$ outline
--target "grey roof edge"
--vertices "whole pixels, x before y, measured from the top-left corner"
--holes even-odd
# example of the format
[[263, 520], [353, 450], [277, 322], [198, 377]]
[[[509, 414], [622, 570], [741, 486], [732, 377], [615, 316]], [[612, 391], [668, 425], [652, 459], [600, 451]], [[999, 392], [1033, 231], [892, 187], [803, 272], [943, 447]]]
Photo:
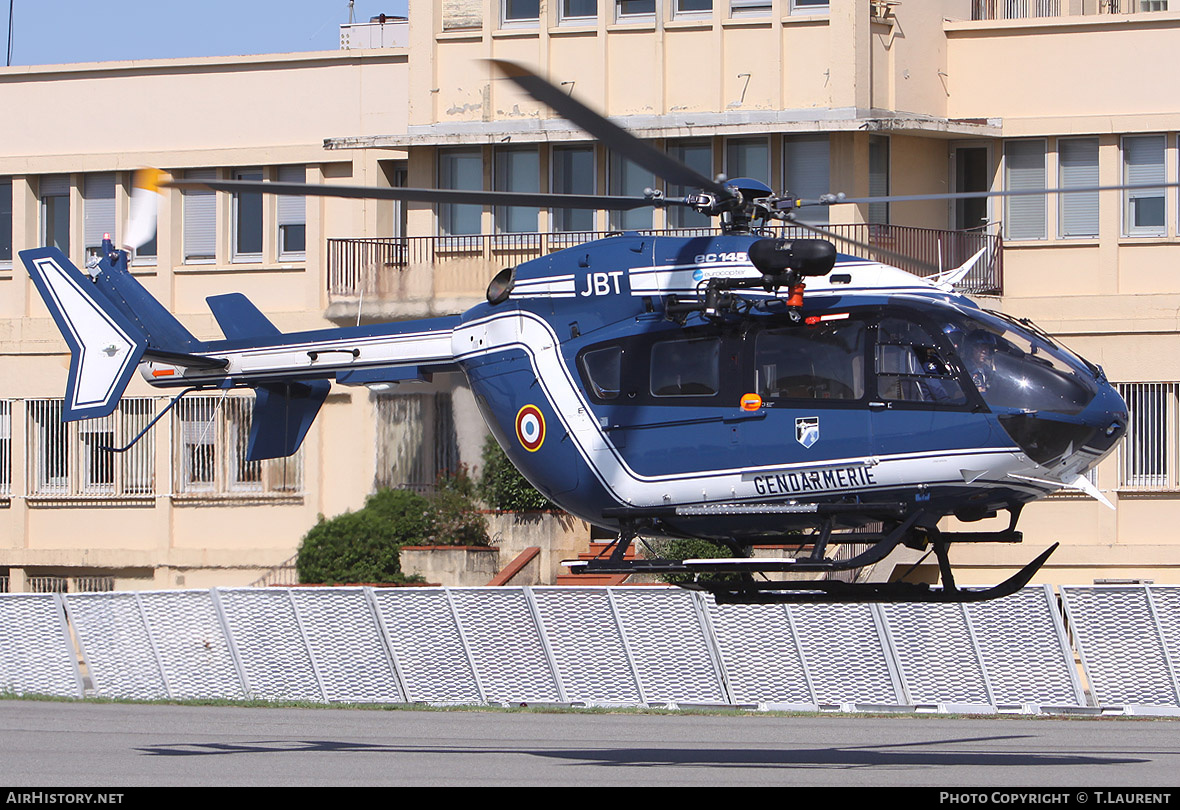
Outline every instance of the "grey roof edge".
[[[917, 133], [969, 138], [1001, 137], [1002, 119], [950, 119], [920, 114], [870, 109], [817, 109], [677, 113], [614, 117], [612, 121], [642, 138], [686, 138], [722, 135], [762, 134], [769, 131], [797, 134], [845, 131]], [[539, 143], [553, 141], [584, 141], [590, 137], [579, 128], [561, 118], [520, 117], [512, 119], [409, 126], [404, 134], [328, 137], [324, 142], [325, 149], [393, 148], [502, 143]]]

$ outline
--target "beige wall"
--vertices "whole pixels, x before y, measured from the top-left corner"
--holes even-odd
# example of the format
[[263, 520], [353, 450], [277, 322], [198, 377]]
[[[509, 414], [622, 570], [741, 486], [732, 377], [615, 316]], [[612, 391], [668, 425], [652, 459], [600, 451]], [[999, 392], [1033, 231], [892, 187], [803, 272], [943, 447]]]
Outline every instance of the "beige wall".
[[[407, 51], [381, 50], [0, 69], [0, 97], [6, 109], [30, 111], [26, 119], [7, 130], [0, 174], [14, 177], [14, 251], [41, 244], [38, 184], [41, 174], [71, 174], [71, 259], [82, 264], [83, 183], [87, 172], [117, 171], [117, 223], [126, 215], [130, 170], [147, 164], [171, 170], [262, 166], [271, 180], [280, 165], [305, 165], [311, 183], [385, 183], [377, 162], [404, 156], [388, 150], [331, 153], [324, 148], [325, 138], [404, 132], [408, 102]], [[12, 494], [0, 511], [0, 568], [13, 568], [15, 582], [33, 575], [95, 573], [114, 576], [118, 588], [247, 584], [294, 555], [300, 537], [320, 515], [358, 508], [373, 485], [374, 413], [367, 389], [336, 389], [303, 446], [303, 491], [297, 495], [184, 499], [174, 491], [170, 419], [155, 427], [154, 493], [133, 503], [100, 498], [28, 498], [30, 454], [36, 452], [25, 411], [26, 399], [62, 397], [68, 364], [65, 346], [19, 261], [0, 274], [0, 398], [11, 401]], [[391, 235], [393, 224], [389, 203], [308, 200], [306, 260], [282, 260], [277, 256], [275, 200], [265, 202], [263, 261], [236, 265], [230, 259], [230, 207], [227, 195], [219, 198], [217, 258], [210, 264], [184, 264], [181, 194], [171, 189], [161, 199], [157, 263], [142, 262], [134, 268], [138, 279], [200, 338], [222, 337], [204, 301], [208, 295], [243, 292], [284, 331], [328, 327], [324, 238]], [[158, 396], [136, 375], [128, 389], [128, 396]]]
[[947, 22], [948, 116], [953, 117], [1004, 116], [1006, 136], [1016, 137], [1040, 134], [1103, 133], [1176, 128], [1180, 91], [1170, 82], [1136, 80], [1128, 68], [1133, 65], [1166, 64], [1174, 53], [1180, 31], [1180, 12], [1157, 12], [1131, 15], [1094, 15], [1045, 20], [1016, 20], [996, 22]]

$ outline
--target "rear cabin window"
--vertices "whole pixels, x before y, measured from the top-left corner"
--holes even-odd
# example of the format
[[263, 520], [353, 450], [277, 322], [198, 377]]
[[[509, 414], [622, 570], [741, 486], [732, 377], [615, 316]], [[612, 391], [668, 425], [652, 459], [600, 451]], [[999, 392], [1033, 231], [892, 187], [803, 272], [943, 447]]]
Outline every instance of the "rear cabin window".
[[879, 394], [882, 399], [890, 401], [955, 405], [966, 404], [966, 397], [955, 374], [938, 348], [932, 335], [920, 324], [898, 318], [883, 318], [878, 331], [876, 359]]
[[604, 400], [612, 400], [617, 398], [621, 389], [622, 349], [618, 345], [586, 352], [582, 357], [582, 368], [593, 394], [598, 398]]
[[811, 327], [796, 327], [766, 330], [757, 336], [755, 366], [758, 393], [765, 398], [855, 400], [864, 397], [864, 361], [865, 327], [861, 321], [844, 321]]
[[720, 355], [721, 341], [717, 338], [667, 341], [654, 344], [651, 349], [650, 389], [652, 396], [659, 397], [712, 396], [718, 393], [720, 386]]

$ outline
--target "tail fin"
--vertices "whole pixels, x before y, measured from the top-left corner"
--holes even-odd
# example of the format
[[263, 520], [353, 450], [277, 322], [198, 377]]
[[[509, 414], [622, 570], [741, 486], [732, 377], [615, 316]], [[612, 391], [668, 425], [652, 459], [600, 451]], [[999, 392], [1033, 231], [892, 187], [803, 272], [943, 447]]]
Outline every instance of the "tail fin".
[[104, 240], [104, 256], [98, 265], [93, 277], [94, 285], [112, 309], [116, 309], [145, 335], [149, 347], [172, 353], [191, 353], [202, 348], [202, 344], [158, 301], [129, 272], [126, 252], [113, 250], [109, 241]]
[[228, 339], [270, 337], [277, 337], [282, 333], [241, 293], [230, 293], [216, 296], [210, 296], [206, 300], [223, 333]]
[[332, 387], [328, 380], [312, 380], [300, 382], [258, 384], [255, 388], [256, 396], [247, 448], [247, 459], [251, 461], [290, 456], [297, 451]]
[[71, 361], [62, 420], [67, 421], [109, 415], [115, 408], [149, 343], [147, 332], [120, 308], [114, 306], [94, 281], [81, 273], [57, 248], [48, 247], [22, 251], [20, 256], [71, 351]]

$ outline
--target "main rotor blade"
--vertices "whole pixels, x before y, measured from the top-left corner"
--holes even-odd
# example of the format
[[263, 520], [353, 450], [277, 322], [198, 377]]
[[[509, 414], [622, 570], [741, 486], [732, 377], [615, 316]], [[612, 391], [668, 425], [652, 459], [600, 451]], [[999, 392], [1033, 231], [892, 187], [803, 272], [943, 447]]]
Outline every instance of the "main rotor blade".
[[1008, 190], [1000, 191], [954, 192], [913, 195], [902, 195], [856, 198], [837, 198], [833, 195], [815, 200], [800, 200], [803, 206], [825, 205], [886, 203], [895, 202], [950, 200], [972, 199], [992, 197], [1038, 196], [1040, 195], [1090, 193], [1104, 191], [1149, 190], [1171, 188], [1180, 186], [1180, 182], [1172, 181], [1163, 181], [1158, 183], [1146, 183], [1059, 188]]
[[171, 180], [159, 184], [182, 189], [224, 191], [234, 193], [248, 192], [295, 196], [315, 196], [366, 199], [381, 199], [449, 204], [465, 204], [573, 209], [633, 210], [638, 208], [686, 205], [682, 198], [641, 197], [494, 191], [354, 186], [236, 180], [203, 179], [199, 180]]
[[583, 129], [612, 150], [670, 183], [710, 192], [722, 199], [732, 198], [733, 194], [722, 185], [706, 177], [633, 135], [575, 99], [561, 89], [519, 64], [503, 60], [491, 59], [492, 63], [504, 76], [512, 81], [534, 99], [547, 105], [560, 115]]

